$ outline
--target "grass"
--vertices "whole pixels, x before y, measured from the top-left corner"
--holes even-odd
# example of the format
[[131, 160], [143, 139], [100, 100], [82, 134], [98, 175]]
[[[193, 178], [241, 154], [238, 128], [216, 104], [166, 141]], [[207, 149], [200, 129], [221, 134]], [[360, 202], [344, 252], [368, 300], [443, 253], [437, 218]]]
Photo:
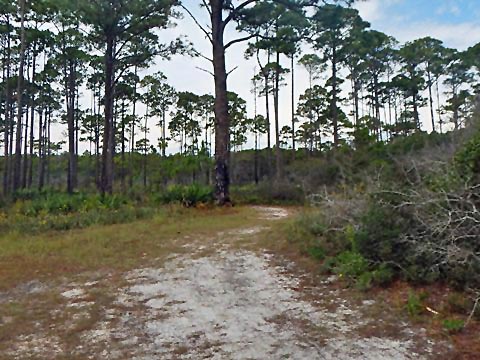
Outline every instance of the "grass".
[[174, 252], [187, 251], [181, 246], [189, 241], [185, 237], [207, 238], [221, 231], [237, 228], [245, 224], [251, 225], [260, 222], [255, 217], [256, 213], [246, 208], [214, 209], [185, 209], [178, 206], [161, 207], [153, 218], [130, 223], [104, 226], [93, 226], [88, 228], [62, 232], [52, 231], [37, 235], [25, 235], [18, 232], [0, 235], [0, 290], [10, 288], [20, 283], [33, 279], [53, 279], [59, 276], [66, 276], [80, 272], [108, 269], [123, 271], [139, 266], [150, 259], [163, 258]]

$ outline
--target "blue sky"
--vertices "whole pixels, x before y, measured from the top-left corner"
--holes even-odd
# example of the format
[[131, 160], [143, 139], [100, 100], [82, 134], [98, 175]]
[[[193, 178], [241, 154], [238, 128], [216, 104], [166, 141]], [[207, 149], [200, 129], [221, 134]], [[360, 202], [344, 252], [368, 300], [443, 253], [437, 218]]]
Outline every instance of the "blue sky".
[[463, 49], [480, 42], [480, 0], [369, 0], [358, 2], [356, 6], [364, 18], [371, 22], [373, 28], [383, 31], [396, 37], [401, 41], [408, 41], [428, 35], [444, 41], [447, 46]]
[[434, 20], [442, 23], [451, 24], [456, 24], [469, 21], [478, 21], [480, 13], [479, 2], [478, 0], [407, 0], [405, 1], [397, 1], [391, 5], [391, 11], [392, 11], [398, 14], [404, 14], [407, 20], [416, 22], [426, 20]]

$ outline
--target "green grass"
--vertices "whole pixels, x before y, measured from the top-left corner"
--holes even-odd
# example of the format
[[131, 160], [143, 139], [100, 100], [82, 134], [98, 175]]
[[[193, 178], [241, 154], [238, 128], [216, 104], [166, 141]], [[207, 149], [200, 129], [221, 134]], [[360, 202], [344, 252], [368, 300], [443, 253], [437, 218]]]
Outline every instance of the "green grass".
[[87, 228], [60, 232], [51, 231], [36, 235], [27, 235], [17, 232], [0, 235], [0, 289], [9, 288], [23, 281], [46, 278], [50, 279], [60, 276], [74, 274], [78, 272], [103, 269], [126, 270], [139, 265], [153, 258], [163, 258], [174, 252], [186, 251], [183, 246], [193, 238], [206, 239], [228, 229], [233, 229], [246, 225], [251, 226], [263, 222], [256, 218], [256, 212], [248, 208], [212, 209], [186, 209], [179, 206], [167, 206], [159, 209], [153, 218], [125, 224], [107, 225], [98, 225]]

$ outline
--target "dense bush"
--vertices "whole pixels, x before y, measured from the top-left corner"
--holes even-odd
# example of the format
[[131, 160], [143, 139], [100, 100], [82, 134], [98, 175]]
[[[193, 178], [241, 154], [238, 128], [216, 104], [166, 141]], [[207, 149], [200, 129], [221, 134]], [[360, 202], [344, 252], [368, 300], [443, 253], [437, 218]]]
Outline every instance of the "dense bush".
[[257, 185], [253, 184], [241, 186], [233, 186], [231, 189], [231, 195], [234, 202], [241, 204], [295, 204], [299, 205], [305, 203], [305, 197], [303, 189], [299, 186], [290, 182], [277, 182], [274, 181], [270, 182], [263, 182]]
[[[480, 170], [476, 168], [480, 160], [478, 136], [472, 136], [465, 146], [452, 147], [449, 138], [442, 135], [430, 135], [420, 134], [405, 140], [397, 141], [388, 146], [391, 152], [403, 153], [408, 148], [418, 149], [413, 156], [396, 156], [385, 167], [389, 170], [373, 177], [363, 176], [363, 187], [357, 184], [349, 189], [344, 183], [333, 192], [325, 190], [323, 194], [309, 196], [310, 202], [320, 210], [298, 218], [291, 231], [291, 238], [300, 244], [305, 252], [325, 261], [329, 270], [354, 280], [361, 288], [368, 288], [372, 283], [384, 284], [393, 278], [400, 277], [416, 282], [443, 281], [461, 289], [472, 288], [480, 289], [480, 241], [480, 187], [475, 179]], [[380, 162], [388, 147], [376, 145], [376, 156], [365, 167], [370, 168], [372, 163]], [[361, 153], [354, 156], [357, 160], [362, 158]]]
[[209, 203], [213, 202], [213, 189], [210, 187], [197, 184], [190, 185], [174, 185], [170, 186], [164, 191], [157, 195], [157, 200], [162, 203], [173, 203], [177, 202], [187, 207], [192, 207], [197, 205], [201, 203]]
[[102, 195], [82, 193], [70, 194], [52, 191], [22, 191], [17, 193], [14, 202], [6, 203], [0, 208], [0, 232], [16, 231], [23, 233], [32, 233], [50, 230], [66, 230], [85, 227], [97, 224], [111, 224], [122, 223], [152, 216], [156, 211], [146, 203], [134, 201], [125, 196], [115, 195]]

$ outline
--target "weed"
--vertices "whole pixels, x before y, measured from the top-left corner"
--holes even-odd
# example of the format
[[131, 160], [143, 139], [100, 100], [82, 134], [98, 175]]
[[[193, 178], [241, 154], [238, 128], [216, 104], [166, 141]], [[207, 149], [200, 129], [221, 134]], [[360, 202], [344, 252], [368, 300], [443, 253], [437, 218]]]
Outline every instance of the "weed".
[[414, 292], [410, 291], [408, 297], [406, 305], [406, 307], [408, 314], [412, 317], [416, 317], [420, 315], [423, 312], [424, 308], [422, 301], [420, 296]]
[[459, 319], [445, 319], [442, 323], [444, 329], [451, 334], [454, 334], [459, 332], [464, 329], [465, 323], [463, 320]]

